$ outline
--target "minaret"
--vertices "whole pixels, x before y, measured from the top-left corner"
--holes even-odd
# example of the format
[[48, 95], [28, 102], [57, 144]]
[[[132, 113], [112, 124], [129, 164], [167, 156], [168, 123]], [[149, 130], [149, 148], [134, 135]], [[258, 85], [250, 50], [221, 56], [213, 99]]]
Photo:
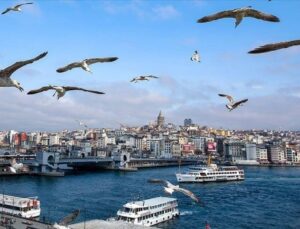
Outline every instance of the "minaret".
[[163, 127], [164, 125], [164, 119], [165, 119], [162, 115], [162, 114], [161, 110], [157, 118], [157, 126], [159, 127]]

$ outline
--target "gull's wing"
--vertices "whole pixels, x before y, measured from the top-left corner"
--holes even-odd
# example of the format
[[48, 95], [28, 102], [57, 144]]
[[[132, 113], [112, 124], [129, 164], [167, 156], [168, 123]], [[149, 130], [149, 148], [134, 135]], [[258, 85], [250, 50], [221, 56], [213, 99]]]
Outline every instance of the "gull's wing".
[[163, 184], [167, 185], [168, 181], [160, 179], [154, 179], [156, 178], [152, 179], [148, 179], [147, 183], [148, 182], [149, 183], [153, 183], [156, 184], [154, 183]]
[[134, 78], [129, 82], [134, 82], [140, 80], [140, 77], [136, 77]]
[[24, 3], [16, 5], [14, 8], [17, 8], [22, 6], [25, 5], [33, 4], [33, 2], [28, 2], [30, 3]]
[[43, 87], [39, 88], [41, 89], [32, 90], [27, 93], [28, 95], [40, 93], [48, 90], [54, 89], [53, 86], [47, 86]]
[[48, 52], [45, 52], [32, 59], [27, 60], [23, 61], [16, 62], [16, 63], [0, 71], [0, 78], [2, 74], [5, 77], [10, 77], [15, 71], [24, 66], [28, 64], [30, 64], [46, 56]]
[[234, 103], [232, 107], [235, 108], [242, 104], [247, 102], [248, 100], [249, 99], [246, 99], [239, 101], [235, 103]]
[[229, 101], [230, 103], [234, 103], [233, 97], [229, 95], [223, 94], [217, 94], [222, 97], [226, 97]]
[[88, 65], [96, 63], [112, 62], [117, 60], [119, 58], [117, 57], [110, 57], [106, 58], [95, 58], [87, 59], [85, 60]]
[[200, 203], [200, 200], [195, 194], [188, 190], [183, 188], [175, 188], [176, 191], [180, 192], [189, 197], [193, 200], [198, 203]]
[[197, 20], [198, 23], [203, 23], [212, 21], [217, 20], [223, 18], [235, 18], [235, 12], [234, 14], [233, 10], [227, 10], [229, 11], [224, 11], [211, 15], [203, 17]]
[[10, 8], [8, 8], [0, 14], [3, 14], [1, 15], [5, 14], [10, 11]]
[[103, 92], [93, 90], [89, 90], [82, 88], [78, 87], [64, 86], [63, 87], [66, 91], [79, 90], [86, 92], [88, 92], [98, 94], [106, 94]]
[[74, 211], [70, 214], [62, 219], [58, 224], [61, 225], [66, 226], [70, 224], [72, 222], [79, 216], [80, 212], [80, 210], [76, 210]]
[[70, 70], [77, 67], [81, 67], [81, 63], [79, 62], [76, 62], [72, 63], [66, 66], [59, 68], [56, 70], [58, 73], [62, 73]]
[[279, 18], [273, 15], [264, 13], [253, 9], [247, 9], [246, 12], [246, 16], [251, 17], [253, 17], [257, 19], [273, 22], [279, 22], [280, 20]]
[[264, 45], [248, 52], [248, 53], [253, 54], [268, 52], [277, 50], [281, 49], [286, 48], [297, 45], [300, 45], [300, 40], [295, 40], [291, 41], [275, 43]]
[[144, 77], [148, 78], [159, 78], [159, 77], [151, 75], [149, 75]]

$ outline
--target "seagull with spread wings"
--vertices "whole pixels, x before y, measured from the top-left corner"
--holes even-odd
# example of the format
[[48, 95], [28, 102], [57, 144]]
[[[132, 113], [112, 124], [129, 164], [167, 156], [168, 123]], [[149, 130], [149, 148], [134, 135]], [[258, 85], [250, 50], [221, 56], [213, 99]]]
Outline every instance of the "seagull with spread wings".
[[20, 12], [22, 11], [21, 6], [25, 5], [29, 5], [34, 3], [32, 2], [28, 2], [30, 3], [25, 3], [16, 5], [12, 7], [7, 8], [6, 10], [2, 12], [2, 15], [8, 13], [10, 11]]
[[70, 214], [62, 219], [59, 223], [55, 223], [53, 226], [53, 229], [69, 229], [68, 225], [74, 221], [79, 215], [80, 214], [80, 210], [76, 210], [74, 211]]
[[200, 56], [197, 50], [196, 50], [193, 54], [191, 58], [191, 61], [198, 62], [200, 62]]
[[133, 78], [130, 82], [138, 83], [136, 82], [140, 81], [148, 81], [152, 78], [155, 79], [159, 78], [159, 77], [151, 75], [147, 75], [149, 76], [140, 76]]
[[188, 190], [183, 188], [180, 188], [179, 185], [174, 185], [168, 181], [167, 180], [155, 179], [149, 179], [148, 182], [151, 183], [161, 183], [165, 185], [164, 190], [167, 193], [171, 195], [174, 191], [183, 193], [185, 195], [189, 197], [194, 201], [200, 204], [201, 204], [201, 200], [195, 194]]
[[18, 81], [11, 79], [11, 75], [16, 71], [26, 65], [31, 64], [34, 62], [39, 60], [47, 55], [47, 52], [45, 52], [35, 57], [35, 58], [23, 61], [16, 62], [16, 63], [4, 69], [0, 70], [0, 87], [14, 87], [18, 88], [22, 93], [23, 89]]
[[79, 68], [79, 67], [88, 72], [92, 73], [91, 69], [90, 69], [89, 65], [93, 64], [98, 63], [112, 62], [117, 60], [119, 58], [117, 57], [109, 57], [105, 58], [94, 58], [86, 59], [82, 61], [76, 62], [74, 62], [66, 66], [59, 68], [56, 70], [58, 73], [62, 73], [73, 69], [74, 68]]
[[252, 54], [256, 54], [268, 52], [275, 51], [281, 49], [288, 48], [294, 46], [300, 45], [300, 40], [291, 40], [293, 41], [282, 42], [269, 44], [261, 46], [248, 52], [248, 53]]
[[228, 99], [229, 100], [229, 104], [226, 104], [226, 109], [227, 107], [229, 111], [231, 111], [237, 108], [237, 107], [242, 105], [248, 101], [248, 99], [246, 99], [235, 102], [232, 96], [224, 94], [217, 94], [221, 97], [224, 97]]
[[74, 120], [76, 121], [76, 123], [77, 121], [80, 126], [84, 126], [85, 128], [89, 128], [88, 127], [83, 121], [79, 120]]
[[236, 27], [240, 24], [244, 17], [250, 17], [266, 21], [273, 22], [280, 22], [279, 18], [273, 15], [264, 13], [257, 10], [252, 9], [252, 7], [251, 6], [247, 7], [224, 11], [211, 15], [203, 17], [196, 22], [201, 23], [203, 23], [212, 21], [225, 18], [234, 18], [236, 19], [235, 26]]
[[106, 94], [103, 92], [91, 90], [88, 90], [83, 88], [68, 86], [56, 86], [48, 85], [50, 86], [46, 86], [39, 89], [29, 91], [27, 94], [30, 95], [39, 93], [50, 90], [55, 90], [55, 93], [53, 95], [54, 97], [56, 93], [57, 95], [57, 99], [59, 99], [65, 95], [68, 91], [80, 90], [81, 91], [88, 92], [96, 94]]

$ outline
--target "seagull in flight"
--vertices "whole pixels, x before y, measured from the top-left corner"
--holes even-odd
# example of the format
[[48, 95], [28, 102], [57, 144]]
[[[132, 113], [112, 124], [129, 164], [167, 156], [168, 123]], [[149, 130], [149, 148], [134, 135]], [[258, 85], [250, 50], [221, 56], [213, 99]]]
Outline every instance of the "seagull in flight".
[[192, 56], [191, 59], [191, 61], [198, 62], [200, 62], [200, 56], [197, 50], [196, 50]]
[[282, 42], [269, 44], [261, 46], [255, 49], [248, 52], [248, 53], [253, 54], [255, 54], [269, 52], [281, 49], [288, 48], [292, 46], [300, 45], [300, 40], [291, 40], [293, 41]]
[[29, 5], [34, 3], [33, 2], [29, 2], [27, 3], [19, 4], [12, 7], [7, 8], [6, 10], [2, 12], [2, 15], [8, 13], [10, 11], [20, 12], [22, 11], [21, 6], [25, 5]]
[[82, 61], [76, 62], [74, 62], [66, 66], [59, 68], [56, 70], [58, 73], [62, 73], [74, 69], [72, 68], [77, 68], [79, 67], [86, 71], [90, 73], [92, 73], [91, 69], [90, 69], [89, 65], [93, 64], [98, 63], [112, 62], [117, 60], [119, 58], [117, 57], [108, 57], [106, 58], [94, 58], [86, 59]]
[[140, 81], [148, 81], [152, 78], [155, 79], [159, 78], [159, 77], [151, 75], [147, 75], [149, 76], [140, 76], [133, 78], [130, 82], [138, 83], [136, 82]]
[[56, 86], [48, 85], [50, 86], [41, 87], [40, 89], [32, 90], [27, 93], [29, 95], [40, 93], [49, 90], [55, 90], [55, 93], [53, 95], [54, 97], [57, 93], [57, 99], [59, 99], [65, 95], [67, 93], [65, 92], [76, 90], [98, 94], [106, 94], [103, 92], [91, 90], [88, 90], [83, 88], [68, 86]]
[[199, 23], [203, 23], [212, 21], [224, 18], [234, 18], [236, 19], [235, 26], [236, 27], [240, 24], [244, 17], [250, 17], [266, 21], [275, 22], [280, 22], [279, 18], [273, 15], [264, 13], [253, 9], [251, 8], [253, 7], [250, 6], [246, 7], [230, 10], [220, 12], [212, 15], [206, 16], [202, 18], [197, 21]]
[[0, 87], [14, 87], [18, 88], [21, 92], [24, 90], [21, 86], [19, 82], [15, 80], [11, 79], [11, 75], [17, 70], [28, 64], [31, 64], [36, 61], [39, 60], [47, 55], [47, 52], [45, 52], [32, 59], [17, 62], [10, 66], [4, 69], [0, 70]]
[[77, 121], [80, 126], [84, 126], [85, 128], [89, 128], [88, 127], [84, 122], [79, 120], [76, 120], [75, 119], [76, 123]]
[[171, 195], [174, 191], [183, 193], [185, 195], [191, 198], [193, 201], [198, 203], [201, 204], [201, 201], [195, 194], [188, 190], [183, 188], [180, 188], [179, 185], [174, 185], [168, 181], [167, 180], [155, 179], [149, 179], [148, 182], [151, 183], [161, 183], [165, 185], [164, 190], [167, 193]]
[[224, 97], [228, 99], [229, 100], [229, 104], [226, 104], [226, 108], [227, 107], [229, 111], [231, 111], [237, 108], [237, 107], [242, 105], [248, 101], [248, 99], [246, 99], [235, 102], [232, 96], [224, 94], [217, 94], [221, 97]]
[[53, 226], [53, 229], [69, 229], [68, 225], [74, 221], [79, 215], [80, 214], [80, 210], [76, 210], [74, 211], [70, 214], [62, 219], [59, 223], [55, 223]]

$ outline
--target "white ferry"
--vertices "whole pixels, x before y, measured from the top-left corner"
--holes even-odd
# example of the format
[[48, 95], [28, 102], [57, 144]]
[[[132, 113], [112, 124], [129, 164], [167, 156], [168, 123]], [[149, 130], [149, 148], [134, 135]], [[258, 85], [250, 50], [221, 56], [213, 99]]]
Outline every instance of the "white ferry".
[[185, 182], [206, 182], [227, 181], [233, 181], [244, 180], [244, 170], [237, 168], [239, 167], [233, 166], [223, 166], [219, 167], [215, 164], [210, 164], [206, 166], [198, 166], [190, 167], [188, 172], [186, 173], [177, 173], [176, 175], [177, 181], [182, 183]]
[[122, 209], [117, 212], [117, 220], [125, 221], [136, 225], [151, 226], [167, 221], [179, 215], [177, 199], [173, 198], [163, 197], [155, 197], [157, 198], [147, 199], [148, 200], [130, 202], [124, 205]]
[[40, 201], [35, 198], [24, 198], [6, 195], [0, 195], [0, 211], [2, 212], [20, 216], [26, 218], [35, 218], [40, 216], [41, 209], [40, 208]]

